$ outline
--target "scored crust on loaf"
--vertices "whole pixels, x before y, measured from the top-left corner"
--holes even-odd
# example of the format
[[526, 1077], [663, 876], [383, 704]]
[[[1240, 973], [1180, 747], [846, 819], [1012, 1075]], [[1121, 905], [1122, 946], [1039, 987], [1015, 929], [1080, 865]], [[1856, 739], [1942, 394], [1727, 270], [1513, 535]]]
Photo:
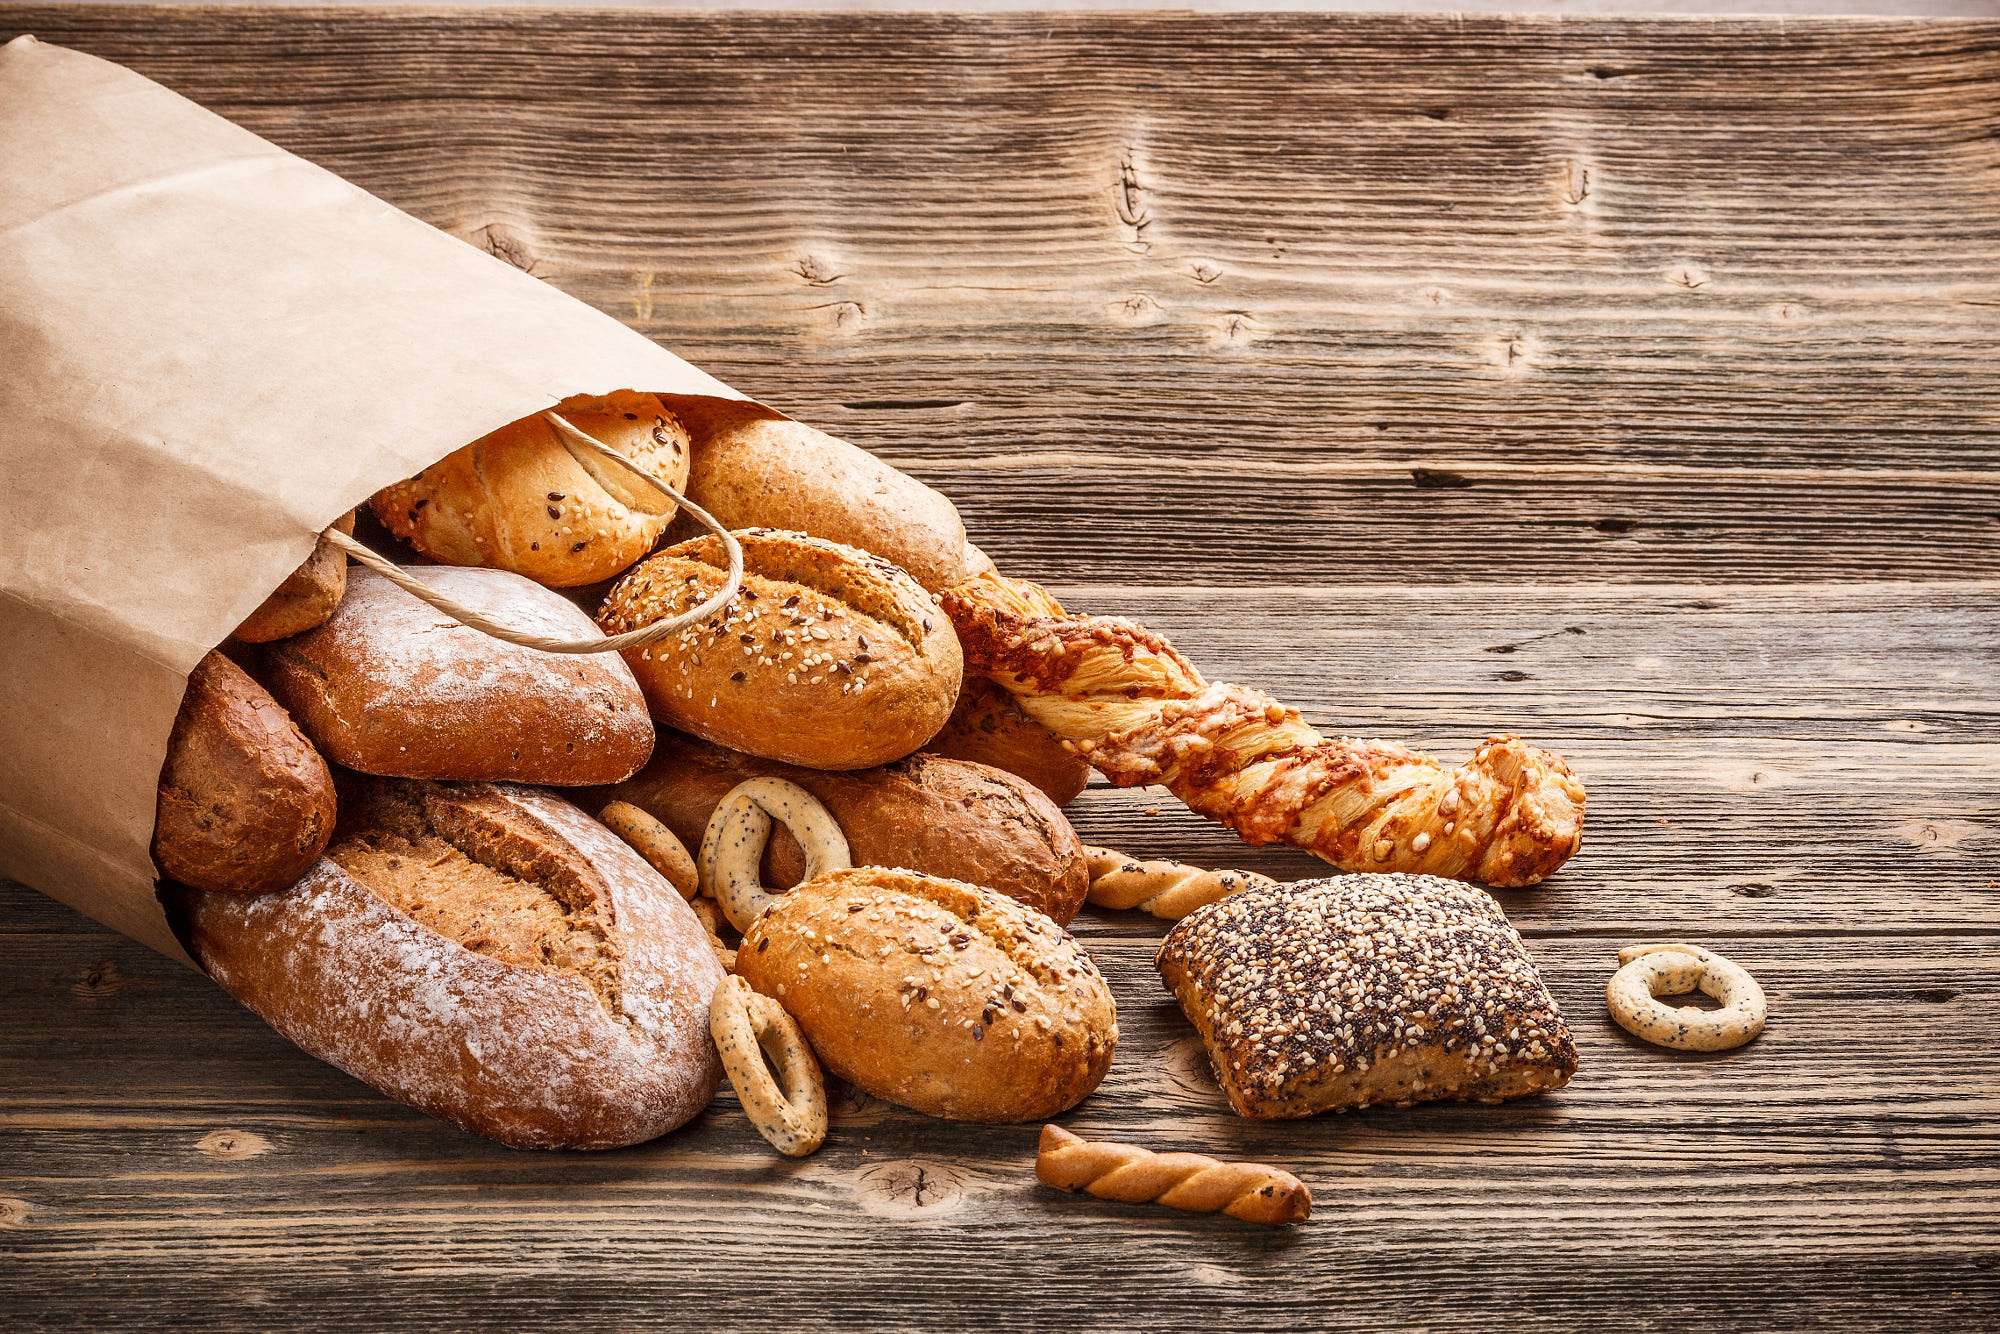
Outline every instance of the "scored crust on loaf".
[[1493, 898], [1478, 889], [1435, 876], [1360, 874], [1254, 888], [1218, 901], [1183, 920], [1165, 939], [1155, 962], [1185, 1013], [1200, 1032], [1223, 1091], [1238, 1115], [1290, 1119], [1329, 1110], [1444, 1099], [1499, 1101], [1562, 1086], [1576, 1070], [1576, 1052], [1568, 1029], [1518, 936]]

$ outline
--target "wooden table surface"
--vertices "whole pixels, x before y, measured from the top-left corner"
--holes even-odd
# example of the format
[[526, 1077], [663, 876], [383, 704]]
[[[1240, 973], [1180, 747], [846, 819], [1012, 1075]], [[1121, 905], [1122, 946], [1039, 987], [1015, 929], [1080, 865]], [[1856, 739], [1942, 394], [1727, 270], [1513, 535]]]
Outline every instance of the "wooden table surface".
[[[1217, 677], [1265, 686], [1325, 730], [1415, 740], [1455, 760], [1500, 727], [1562, 750], [1591, 791], [1585, 850], [1545, 886], [1500, 893], [1571, 1021], [1582, 1067], [1566, 1090], [1502, 1107], [1435, 1105], [1265, 1125], [1231, 1118], [1150, 964], [1161, 923], [1091, 910], [1078, 923], [1118, 994], [1124, 1037], [1108, 1080], [1064, 1122], [1083, 1133], [1285, 1164], [1312, 1184], [1315, 1219], [1290, 1232], [1059, 1195], [1032, 1184], [1034, 1128], [951, 1125], [849, 1094], [818, 1156], [778, 1160], [729, 1096], [664, 1141], [603, 1155], [510, 1152], [424, 1118], [290, 1048], [202, 979], [15, 885], [0, 889], [0, 1326], [939, 1328], [1981, 1328], [2000, 1310], [2000, 40], [2000, 23], [1095, 14], [984, 16], [225, 10], [7, 6], [0, 23], [126, 63], [627, 321], [743, 389], [867, 446], [950, 493], [1003, 570], [1051, 582], [1071, 605], [1144, 618]], [[1639, 1045], [1609, 1023], [1601, 997], [1618, 945], [1652, 937], [1700, 940], [1750, 966], [1771, 994], [1770, 1029], [1746, 1049], [1697, 1057]], [[1319, 866], [1301, 853], [1244, 849], [1161, 794], [1092, 788], [1071, 810], [1087, 840], [1296, 878]]]

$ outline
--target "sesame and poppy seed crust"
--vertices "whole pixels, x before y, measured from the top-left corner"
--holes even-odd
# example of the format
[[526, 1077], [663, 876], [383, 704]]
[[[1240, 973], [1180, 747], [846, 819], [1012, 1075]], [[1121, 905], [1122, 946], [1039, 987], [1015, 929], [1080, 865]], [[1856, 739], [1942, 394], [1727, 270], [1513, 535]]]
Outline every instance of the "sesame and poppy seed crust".
[[1164, 940], [1155, 964], [1202, 1038], [1231, 1109], [1247, 1117], [1280, 1120], [1351, 1107], [1447, 1099], [1498, 1101], [1564, 1085], [1576, 1069], [1575, 1047], [1560, 1013], [1517, 934], [1493, 899], [1481, 890], [1433, 876], [1361, 874], [1259, 887], [1220, 900], [1183, 920]]

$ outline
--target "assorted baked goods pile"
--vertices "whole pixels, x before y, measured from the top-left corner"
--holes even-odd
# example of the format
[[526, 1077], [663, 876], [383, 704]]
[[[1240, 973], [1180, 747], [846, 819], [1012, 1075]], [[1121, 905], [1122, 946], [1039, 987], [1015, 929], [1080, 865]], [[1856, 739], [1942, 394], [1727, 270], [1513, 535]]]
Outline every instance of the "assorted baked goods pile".
[[[1579, 847], [1586, 794], [1559, 756], [1499, 734], [1457, 769], [1391, 743], [1324, 737], [1267, 694], [1208, 680], [1166, 640], [1131, 621], [1069, 614], [1044, 588], [1004, 577], [971, 545], [949, 500], [848, 444], [748, 403], [625, 392], [575, 401], [496, 431], [376, 495], [350, 519], [191, 678], [161, 778], [154, 851], [171, 920], [192, 955], [227, 991], [307, 1051], [432, 1114], [514, 1146], [611, 1147], [662, 1135], [700, 1112], [726, 1076], [758, 1128], [781, 1154], [810, 1154], [828, 1135], [824, 1074], [929, 1116], [988, 1122], [1040, 1122], [1077, 1106], [1106, 1078], [1119, 1038], [1115, 996], [1068, 924], [1086, 903], [1175, 919], [1156, 964], [1204, 1044], [1230, 1109], [1257, 1119], [1443, 1098], [1499, 1101], [1562, 1086], [1577, 1069], [1572, 1038], [1523, 944], [1492, 897], [1468, 883], [1534, 884]], [[1061, 811], [1094, 769], [1116, 785], [1157, 784], [1253, 843], [1290, 842], [1353, 874], [1290, 884], [1086, 848]], [[1048, 1126], [1037, 1173], [1055, 1187], [1281, 1223], [1307, 1217], [1310, 1192], [1278, 1169], [1085, 1141]], [[1681, 1025], [1676, 1042], [1709, 1049], [1742, 1032], [1762, 993], [1703, 950], [1669, 944], [1613, 988], [1636, 1033], [1666, 1027], [1655, 991], [1713, 983], [1731, 1004], [1727, 1022]], [[683, 536], [670, 494], [576, 442], [579, 431], [677, 491], [732, 535]], [[567, 644], [561, 653], [502, 641], [467, 617]], [[671, 618], [685, 622], [647, 643], [580, 652]], [[349, 551], [403, 567], [348, 569]]]

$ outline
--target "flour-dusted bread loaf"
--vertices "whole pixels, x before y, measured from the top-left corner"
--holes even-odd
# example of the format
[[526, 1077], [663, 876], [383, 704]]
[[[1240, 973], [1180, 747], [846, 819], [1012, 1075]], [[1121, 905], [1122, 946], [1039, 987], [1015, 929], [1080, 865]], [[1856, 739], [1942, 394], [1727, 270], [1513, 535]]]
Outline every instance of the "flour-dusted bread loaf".
[[[452, 780], [502, 780], [557, 785], [618, 782], [642, 766], [651, 750], [654, 731], [632, 672], [616, 654], [554, 654], [512, 645], [457, 623], [366, 568], [357, 568], [340, 607], [325, 624], [265, 649], [262, 676], [322, 751], [342, 766], [377, 775]], [[521, 576], [497, 570], [429, 567], [410, 572], [455, 600], [511, 627], [565, 639], [589, 639], [599, 634], [589, 618], [564, 597]]]
[[[921, 752], [883, 767], [837, 772], [818, 771], [753, 757], [663, 729], [647, 766], [626, 782], [583, 798], [594, 809], [609, 800], [623, 800], [650, 812], [690, 847], [699, 847], [710, 815], [729, 790], [752, 777], [777, 777], [799, 785], [824, 804], [844, 832], [853, 864], [897, 867], [986, 886], [1067, 925], [1082, 905], [1089, 885], [1087, 853], [1063, 814], [1025, 779], [989, 767]], [[764, 884], [789, 887], [803, 877], [806, 858], [783, 825], [775, 827], [763, 861]]]
[[1115, 1005], [1104, 979], [1076, 938], [1044, 916], [988, 889], [902, 870], [867, 867], [827, 873], [782, 896], [751, 923], [737, 952], [735, 971], [761, 993], [773, 997], [797, 1020], [826, 1068], [874, 1096], [939, 1117], [984, 1122], [1017, 1122], [1047, 1118], [1077, 1104], [1097, 1086], [1110, 1066], [1118, 1034]]
[[1068, 748], [1045, 727], [1025, 715], [1008, 692], [984, 677], [968, 674], [963, 679], [960, 696], [947, 723], [926, 747], [940, 755], [997, 767], [1028, 780], [1058, 806], [1066, 805], [1084, 790], [1091, 770], [1088, 761]]
[[[517, 572], [551, 587], [575, 587], [611, 578], [647, 553], [677, 509], [670, 497], [586, 449], [573, 447], [554, 425], [538, 414], [513, 422], [372, 497], [369, 506], [388, 530], [428, 557], [448, 564], [491, 567]], [[688, 437], [681, 423], [652, 393], [625, 392], [566, 400], [553, 409], [576, 428], [631, 460], [679, 491], [689, 475]]]
[[352, 788], [335, 842], [305, 878], [284, 891], [252, 898], [173, 890], [169, 901], [190, 952], [224, 989], [301, 1048], [422, 1111], [516, 1147], [610, 1148], [650, 1139], [678, 1127], [707, 1105], [721, 1072], [708, 1035], [708, 1000], [724, 977], [696, 917], [672, 887], [603, 827], [549, 793], [515, 786], [360, 779]]
[[865, 451], [813, 427], [784, 418], [759, 405], [715, 398], [667, 395], [664, 400], [687, 426], [693, 441], [687, 495], [729, 528], [764, 527], [792, 529], [872, 552], [905, 570], [927, 589], [936, 592], [966, 579], [967, 550], [962, 522], [950, 500]]
[[152, 856], [167, 877], [210, 891], [255, 895], [287, 886], [312, 867], [334, 831], [337, 794], [326, 763], [273, 697], [221, 652], [209, 652], [192, 672], [170, 737], [158, 789]]
[[[323, 535], [306, 561], [233, 631], [231, 637], [241, 643], [264, 643], [299, 633], [323, 623], [340, 603], [346, 587], [347, 555]], [[352, 536], [355, 518], [351, 510], [332, 526], [332, 530]]]
[[1298, 1118], [1329, 1110], [1446, 1099], [1495, 1102], [1562, 1086], [1577, 1068], [1570, 1032], [1519, 937], [1491, 895], [1461, 883], [1419, 874], [1358, 874], [1251, 888], [1199, 909], [1178, 924], [1161, 945], [1156, 964], [1184, 1012], [1200, 1033], [1228, 1103], [1241, 1116], [1270, 1119]]
[[[667, 725], [741, 751], [819, 769], [856, 769], [884, 763], [915, 752], [943, 726], [957, 697], [963, 665], [955, 632], [931, 596], [903, 571], [866, 551], [794, 532], [749, 528], [737, 534], [745, 556], [742, 591], [725, 610], [650, 647], [624, 650], [655, 718]], [[681, 543], [650, 557], [618, 580], [597, 615], [607, 633], [621, 633], [695, 607], [722, 587], [728, 562], [719, 539], [708, 537]]]

